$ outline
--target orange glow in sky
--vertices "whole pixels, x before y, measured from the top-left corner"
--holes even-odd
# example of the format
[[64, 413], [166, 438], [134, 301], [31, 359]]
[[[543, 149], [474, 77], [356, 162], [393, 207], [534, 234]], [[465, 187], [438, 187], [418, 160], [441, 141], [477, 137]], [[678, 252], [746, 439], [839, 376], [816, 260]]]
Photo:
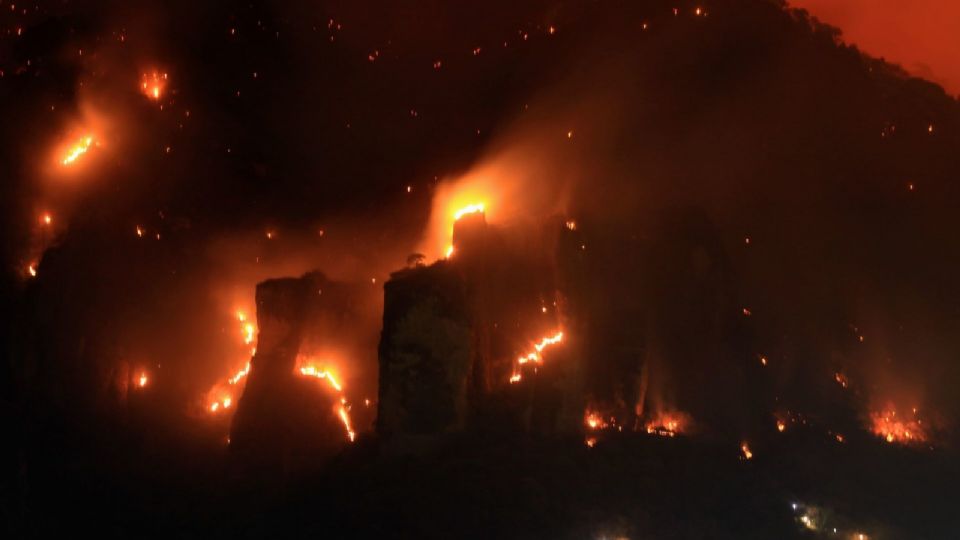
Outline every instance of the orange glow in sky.
[[806, 9], [821, 21], [842, 29], [844, 42], [854, 44], [873, 57], [882, 57], [889, 61], [900, 65], [913, 75], [925, 78], [943, 85], [949, 94], [960, 94], [960, 56], [957, 52], [957, 38], [960, 34], [960, 3], [953, 0], [912, 0], [908, 2], [901, 0], [790, 0], [790, 6]]

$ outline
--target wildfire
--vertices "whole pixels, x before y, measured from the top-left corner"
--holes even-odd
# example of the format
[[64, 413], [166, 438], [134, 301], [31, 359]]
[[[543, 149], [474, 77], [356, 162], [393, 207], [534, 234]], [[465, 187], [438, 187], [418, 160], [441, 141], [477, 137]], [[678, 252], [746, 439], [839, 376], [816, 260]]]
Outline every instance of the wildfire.
[[[485, 213], [485, 207], [484, 203], [480, 202], [463, 207], [453, 213], [453, 223], [460, 220], [463, 217], [470, 214], [479, 213]], [[444, 257], [448, 259], [451, 258], [455, 251], [454, 247], [451, 243], [447, 248]], [[453, 235], [453, 226], [451, 223], [450, 232], [451, 239]]]
[[248, 321], [244, 311], [237, 311], [237, 317], [241, 325], [242, 334], [244, 339], [244, 344], [249, 345], [255, 340], [256, 328], [254, 324]]
[[159, 100], [165, 88], [168, 76], [167, 73], [159, 73], [155, 71], [149, 74], [143, 74], [141, 80], [141, 92], [149, 98], [156, 101]]
[[250, 362], [247, 362], [244, 368], [237, 372], [234, 376], [229, 379], [229, 384], [235, 385], [249, 374], [250, 368]]
[[[337, 411], [338, 416], [345, 429], [348, 438], [350, 442], [354, 442], [356, 437], [349, 414], [349, 405], [346, 398], [343, 394], [343, 387], [337, 380], [331, 371], [319, 368], [312, 364], [302, 365], [299, 369], [299, 373], [304, 376], [312, 377], [326, 381], [331, 388], [339, 394], [339, 403]], [[367, 404], [369, 407], [369, 402], [367, 399]]]
[[75, 162], [79, 157], [86, 153], [94, 143], [94, 138], [90, 134], [81, 139], [68, 150], [62, 161], [62, 165], [68, 166]]
[[[534, 345], [534, 350], [517, 358], [518, 367], [531, 362], [538, 364], [542, 364], [542, 352], [546, 347], [557, 344], [562, 342], [563, 336], [563, 332], [559, 331], [552, 336], [545, 337], [539, 342]], [[522, 377], [519, 371], [515, 371], [509, 379], [510, 383], [515, 383], [520, 381]]]
[[588, 410], [585, 414], [584, 419], [585, 426], [592, 430], [599, 430], [608, 427], [609, 425], [598, 412]]
[[300, 374], [326, 380], [337, 392], [342, 392], [342, 387], [338, 382], [332, 373], [326, 370], [320, 370], [313, 366], [300, 367]]
[[[219, 383], [209, 393], [219, 397], [214, 398], [208, 406], [208, 412], [213, 413], [218, 413], [231, 407], [235, 391]], [[236, 313], [236, 317], [240, 324], [241, 335], [245, 345], [251, 345], [255, 340], [257, 327], [251, 322], [249, 322], [245, 312], [239, 309]], [[248, 360], [243, 367], [226, 380], [228, 386], [234, 387], [240, 384], [248, 375], [251, 368], [251, 364]], [[250, 351], [251, 356], [255, 355], [256, 351], [256, 347], [252, 347]], [[138, 227], [138, 235], [141, 229]]]
[[661, 412], [655, 417], [649, 420], [645, 425], [645, 429], [648, 434], [656, 435], [666, 437], [674, 437], [681, 432], [683, 427], [689, 423], [688, 419], [683, 413], [675, 412]]
[[899, 417], [895, 408], [888, 406], [885, 410], [871, 413], [870, 416], [872, 432], [887, 442], [907, 445], [923, 443], [929, 439], [921, 419], [917, 418], [917, 408], [912, 409], [913, 417], [909, 418]]
[[466, 215], [476, 213], [484, 213], [485, 209], [484, 203], [480, 203], [472, 204], [462, 208], [458, 210], [454, 213], [454, 222], [459, 220]]
[[345, 405], [341, 405], [339, 409], [339, 416], [346, 430], [349, 441], [354, 443], [356, 435], [352, 428], [352, 425]]

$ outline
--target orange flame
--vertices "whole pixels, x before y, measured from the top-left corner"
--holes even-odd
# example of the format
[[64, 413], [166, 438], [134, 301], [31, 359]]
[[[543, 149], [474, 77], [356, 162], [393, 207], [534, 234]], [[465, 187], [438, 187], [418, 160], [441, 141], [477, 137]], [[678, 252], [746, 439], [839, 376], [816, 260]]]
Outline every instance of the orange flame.
[[[208, 406], [208, 412], [213, 413], [217, 413], [230, 408], [235, 394], [233, 390], [227, 388], [221, 383], [219, 383], [208, 393], [215, 396]], [[248, 321], [245, 311], [239, 310], [236, 313], [236, 317], [241, 326], [241, 335], [245, 345], [249, 345], [254, 342], [256, 335], [256, 326]], [[238, 386], [248, 375], [251, 368], [251, 364], [248, 360], [242, 368], [226, 380], [227, 385], [232, 386]], [[252, 347], [250, 351], [251, 356], [255, 355], [256, 351], [256, 347]], [[137, 227], [138, 235], [141, 229]]]
[[331, 388], [339, 394], [340, 405], [338, 406], [337, 413], [340, 420], [343, 425], [350, 442], [354, 442], [356, 437], [348, 411], [350, 407], [345, 396], [343, 394], [343, 388], [330, 370], [319, 368], [312, 364], [303, 365], [298, 369], [301, 375], [315, 378], [325, 380]]
[[656, 435], [666, 437], [674, 437], [681, 432], [689, 422], [689, 418], [684, 413], [676, 412], [660, 412], [645, 424], [645, 429], [648, 434]]
[[166, 86], [166, 82], [168, 77], [167, 73], [159, 73], [155, 71], [149, 74], [143, 74], [141, 80], [141, 92], [149, 98], [155, 101], [159, 100]]
[[86, 153], [94, 142], [93, 136], [87, 135], [81, 139], [73, 146], [68, 150], [62, 161], [62, 165], [68, 166], [75, 162], [79, 157]]
[[459, 220], [466, 215], [476, 213], [484, 213], [485, 209], [485, 204], [481, 202], [466, 206], [458, 210], [454, 214], [454, 222]]
[[305, 376], [309, 376], [326, 380], [338, 393], [343, 391], [342, 387], [335, 378], [333, 374], [327, 370], [320, 370], [313, 366], [300, 367], [300, 373]]
[[744, 459], [749, 460], [753, 458], [753, 454], [749, 447], [748, 442], [743, 442], [740, 448]]
[[[485, 204], [481, 202], [468, 205], [457, 210], [453, 214], [453, 222], [450, 226], [450, 237], [452, 243], [453, 229], [453, 223], [460, 220], [463, 217], [470, 214], [479, 213], [485, 213]], [[454, 247], [451, 243], [446, 249], [444, 257], [448, 259], [452, 257], [455, 251]]]
[[[563, 331], [558, 331], [555, 335], [551, 336], [545, 337], [538, 343], [534, 344], [534, 350], [526, 354], [519, 357], [517, 361], [518, 367], [531, 362], [538, 364], [542, 364], [542, 351], [547, 347], [562, 342], [563, 336]], [[518, 370], [511, 375], [509, 383], [515, 383], [520, 381], [522, 377]]]
[[585, 426], [591, 430], [595, 430], [604, 429], [610, 425], [605, 421], [600, 413], [589, 410], [585, 412], [584, 420]]
[[906, 445], [922, 443], [928, 441], [928, 435], [921, 419], [917, 418], [917, 408], [912, 409], [913, 418], [898, 417], [897, 409], [889, 405], [886, 410], [870, 413], [870, 419], [872, 424], [871, 431], [889, 443], [894, 443]]

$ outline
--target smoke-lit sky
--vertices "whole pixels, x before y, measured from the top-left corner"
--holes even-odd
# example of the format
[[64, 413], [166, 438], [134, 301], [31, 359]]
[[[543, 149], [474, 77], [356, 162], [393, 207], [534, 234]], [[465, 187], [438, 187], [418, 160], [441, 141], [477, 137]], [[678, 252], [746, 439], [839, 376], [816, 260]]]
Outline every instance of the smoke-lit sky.
[[842, 30], [846, 41], [851, 42], [870, 54], [901, 65], [913, 74], [939, 82], [952, 94], [960, 93], [960, 53], [957, 46], [960, 33], [960, 2], [946, 0], [790, 0], [791, 5], [807, 9], [817, 18]]
[[[583, 350], [584, 410], [640, 416], [644, 400], [687, 418], [726, 443], [731, 471], [774, 462], [807, 480], [826, 478], [851, 500], [869, 506], [848, 485], [868, 491], [873, 472], [841, 486], [818, 457], [812, 475], [763, 447], [762, 440], [780, 437], [776, 420], [794, 422], [852, 463], [861, 442], [954, 442], [960, 420], [960, 279], [960, 102], [946, 94], [960, 93], [960, 0], [528, 0], [363, 2], [358, 0], [57, 0], [23, 3], [0, 0], [0, 286], [6, 294], [0, 389], [11, 389], [9, 417], [26, 432], [14, 463], [30, 523], [72, 522], [46, 499], [100, 485], [97, 463], [117, 482], [139, 480], [114, 458], [125, 456], [132, 471], [192, 480], [196, 444], [219, 471], [231, 417], [243, 397], [235, 384], [271, 353], [259, 337], [257, 283], [318, 270], [356, 295], [337, 305], [334, 284], [309, 291], [334, 312], [356, 307], [359, 315], [311, 336], [309, 356], [343, 385], [342, 399], [377, 410], [383, 354], [384, 289], [419, 271], [416, 261], [460, 271], [471, 251], [449, 252], [457, 210], [480, 203], [498, 242], [483, 251], [491, 268], [504, 268], [482, 299], [497, 317], [476, 317], [477, 343], [496, 335], [499, 359], [511, 364], [543, 336], [564, 330], [562, 358]], [[195, 489], [161, 489], [144, 479], [115, 530], [134, 536], [143, 522], [176, 527], [168, 508], [208, 515], [180, 495]], [[686, 489], [693, 473], [664, 482], [617, 482], [577, 494], [571, 508], [622, 483], [691, 509], [714, 508], [728, 521], [729, 506], [769, 496], [753, 489], [712, 505], [688, 496], [661, 497], [662, 490]], [[862, 512], [933, 529], [938, 506], [951, 504], [917, 477], [896, 494], [927, 491], [925, 503], [891, 504]], [[460, 515], [417, 495], [418, 478], [393, 491], [432, 514], [423, 523]], [[834, 32], [783, 6], [807, 8], [867, 54], [901, 65], [919, 79], [836, 43]], [[523, 498], [512, 517], [539, 516], [524, 505], [541, 500], [540, 488], [511, 490]], [[893, 417], [910, 419], [911, 440], [888, 438]], [[342, 514], [360, 522], [383, 509], [406, 511], [392, 502]], [[361, 495], [343, 504], [364, 504], [381, 479], [350, 483]], [[562, 529], [565, 515], [592, 515], [560, 506], [543, 520]], [[738, 445], [748, 438], [758, 458], [747, 464]], [[371, 433], [373, 419], [356, 415], [357, 433]], [[172, 455], [165, 470], [143, 455]], [[458, 469], [440, 466], [437, 474], [456, 482]], [[615, 505], [666, 514], [626, 499]], [[460, 494], [441, 501], [467, 512]], [[553, 531], [510, 524], [512, 532]], [[348, 440], [335, 418], [337, 442]], [[424, 335], [442, 326], [423, 323]], [[685, 537], [667, 533], [629, 537]]]

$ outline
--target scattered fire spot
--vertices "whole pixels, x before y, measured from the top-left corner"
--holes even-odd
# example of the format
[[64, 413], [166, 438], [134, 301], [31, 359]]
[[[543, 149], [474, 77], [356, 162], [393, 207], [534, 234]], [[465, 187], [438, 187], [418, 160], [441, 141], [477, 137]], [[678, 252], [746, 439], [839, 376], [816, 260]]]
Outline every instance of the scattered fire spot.
[[149, 74], [144, 73], [141, 78], [141, 92], [150, 99], [155, 101], [159, 101], [165, 89], [168, 76], [167, 73], [159, 73], [155, 71]]

